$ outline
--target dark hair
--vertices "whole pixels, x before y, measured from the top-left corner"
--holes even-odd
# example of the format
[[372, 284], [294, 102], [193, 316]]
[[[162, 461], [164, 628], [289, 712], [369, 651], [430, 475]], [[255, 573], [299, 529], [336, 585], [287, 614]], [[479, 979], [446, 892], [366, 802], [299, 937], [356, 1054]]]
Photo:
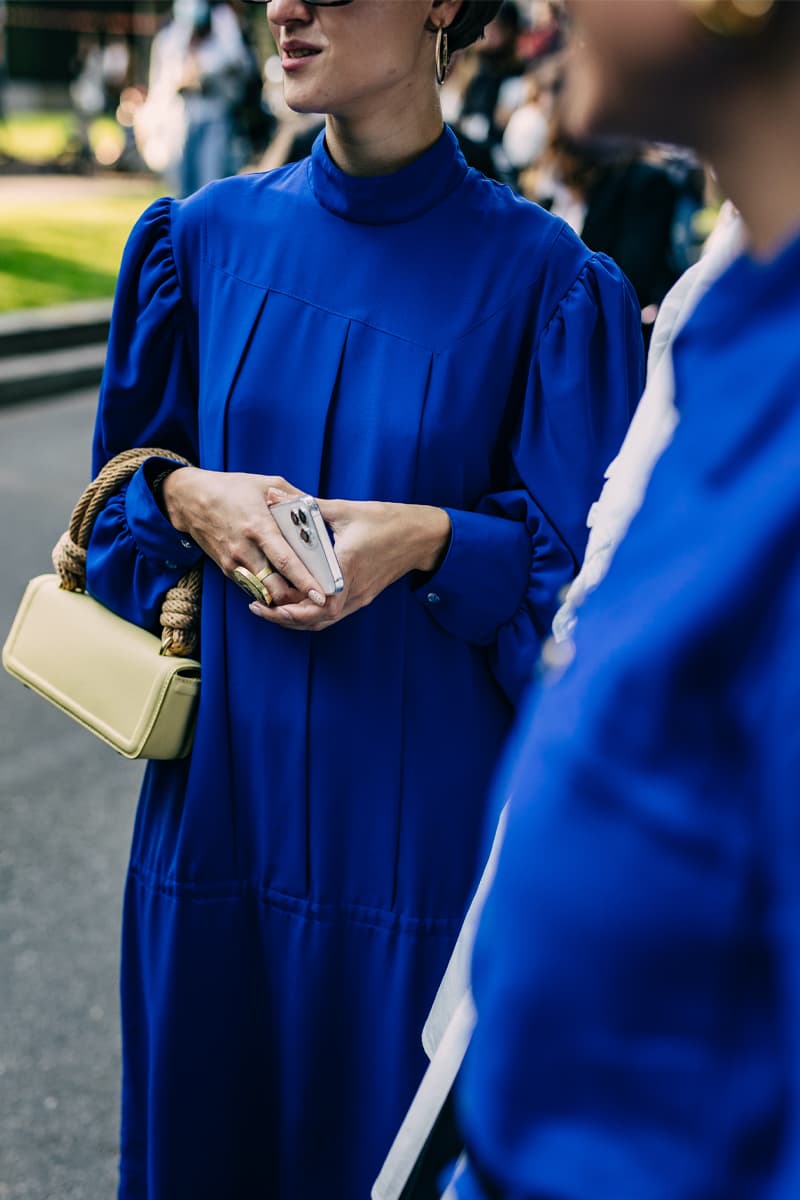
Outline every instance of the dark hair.
[[454, 51], [464, 49], [482, 36], [485, 26], [496, 16], [502, 5], [502, 0], [462, 0], [462, 4], [455, 18], [447, 30], [448, 34], [449, 50]]
[[520, 10], [515, 0], [503, 0], [497, 18], [498, 22], [506, 28], [515, 32], [519, 32], [522, 24]]

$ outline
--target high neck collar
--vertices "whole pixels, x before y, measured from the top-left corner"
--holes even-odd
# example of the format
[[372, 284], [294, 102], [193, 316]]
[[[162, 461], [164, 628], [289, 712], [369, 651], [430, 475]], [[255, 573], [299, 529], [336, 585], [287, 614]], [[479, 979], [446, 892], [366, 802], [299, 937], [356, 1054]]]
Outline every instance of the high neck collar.
[[422, 215], [444, 199], [460, 184], [468, 169], [455, 136], [446, 126], [436, 142], [418, 158], [406, 166], [389, 174], [374, 176], [354, 176], [346, 174], [334, 163], [326, 147], [324, 131], [315, 139], [308, 168], [311, 187], [319, 203], [336, 215], [352, 222], [379, 225], [405, 222]]

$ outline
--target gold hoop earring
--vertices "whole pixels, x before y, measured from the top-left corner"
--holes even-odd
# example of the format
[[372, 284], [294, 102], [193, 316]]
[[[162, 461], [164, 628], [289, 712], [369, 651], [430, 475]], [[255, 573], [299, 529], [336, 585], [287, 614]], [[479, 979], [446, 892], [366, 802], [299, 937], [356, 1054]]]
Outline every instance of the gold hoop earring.
[[685, 8], [689, 10], [708, 31], [718, 36], [736, 38], [757, 35], [765, 26], [775, 5], [775, 0], [680, 0]]
[[447, 31], [444, 26], [439, 26], [437, 30], [435, 46], [435, 73], [437, 85], [441, 86], [445, 80], [450, 58], [448, 46], [448, 36]]

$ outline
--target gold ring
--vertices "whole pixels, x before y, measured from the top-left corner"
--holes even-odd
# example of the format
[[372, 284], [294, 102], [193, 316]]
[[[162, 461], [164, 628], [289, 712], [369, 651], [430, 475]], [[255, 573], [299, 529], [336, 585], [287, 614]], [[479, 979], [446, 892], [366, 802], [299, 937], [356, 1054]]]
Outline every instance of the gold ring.
[[275, 573], [275, 569], [269, 561], [266, 566], [256, 573], [255, 578], [263, 583], [271, 574]]
[[233, 571], [233, 581], [253, 599], [268, 606], [273, 602], [270, 594], [261, 579], [244, 567], [236, 567]]

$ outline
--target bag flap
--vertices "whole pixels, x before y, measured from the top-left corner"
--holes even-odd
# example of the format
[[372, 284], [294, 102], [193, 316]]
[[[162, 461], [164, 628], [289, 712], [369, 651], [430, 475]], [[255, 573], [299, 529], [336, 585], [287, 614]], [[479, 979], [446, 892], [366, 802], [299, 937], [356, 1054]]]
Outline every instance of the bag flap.
[[57, 575], [42, 575], [29, 582], [2, 653], [3, 666], [12, 675], [98, 733], [122, 753], [133, 758], [141, 750], [171, 681], [177, 676], [199, 681], [200, 665], [196, 660], [161, 656], [159, 638], [111, 612], [87, 594], [62, 590]]

